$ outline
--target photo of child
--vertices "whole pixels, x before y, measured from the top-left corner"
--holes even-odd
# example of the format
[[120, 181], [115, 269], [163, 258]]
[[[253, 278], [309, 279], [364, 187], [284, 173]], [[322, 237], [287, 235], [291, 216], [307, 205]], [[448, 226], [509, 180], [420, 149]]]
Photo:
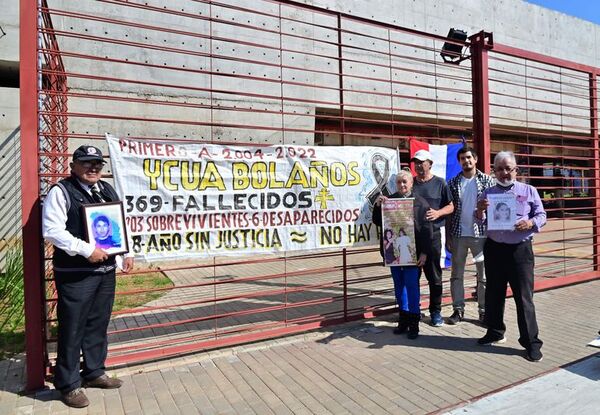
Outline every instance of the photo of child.
[[507, 204], [503, 202], [501, 202], [496, 205], [494, 212], [494, 219], [497, 221], [501, 221], [506, 222], [510, 221], [511, 211], [511, 210]]
[[92, 225], [96, 247], [104, 249], [112, 248], [121, 246], [121, 239], [119, 235], [114, 233], [113, 228], [114, 228], [111, 222], [107, 216], [103, 214], [96, 216], [92, 223]]
[[395, 244], [394, 233], [392, 229], [388, 228], [384, 232], [384, 254], [385, 262], [389, 264], [396, 263], [397, 259]]
[[108, 202], [106, 203], [91, 204], [83, 206], [87, 242], [102, 250], [106, 251], [108, 255], [118, 255], [129, 251], [123, 208], [122, 202]]

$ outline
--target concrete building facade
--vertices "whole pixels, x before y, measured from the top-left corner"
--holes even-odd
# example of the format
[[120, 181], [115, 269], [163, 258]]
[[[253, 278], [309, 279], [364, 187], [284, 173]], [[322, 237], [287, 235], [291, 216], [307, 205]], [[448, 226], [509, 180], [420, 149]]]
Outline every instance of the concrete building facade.
[[[224, 3], [173, 1], [167, 5], [157, 0], [133, 7], [105, 2], [48, 0], [48, 8], [57, 11], [52, 17], [66, 71], [70, 72], [68, 107], [72, 113], [98, 114], [104, 117], [69, 117], [68, 130], [86, 141], [86, 135], [108, 132], [122, 136], [163, 137], [231, 142], [311, 144], [340, 144], [338, 135], [323, 133], [318, 114], [336, 114], [342, 99], [347, 113], [357, 118], [400, 119], [417, 124], [451, 124], [463, 127], [468, 138], [471, 121], [469, 60], [456, 66], [444, 65], [439, 54], [442, 42], [404, 32], [342, 19], [341, 27], [343, 86], [338, 74], [337, 22], [335, 16], [293, 6], [298, 3], [442, 36], [452, 27], [474, 34], [482, 30], [492, 33], [496, 42], [589, 65], [600, 66], [600, 26], [519, 0], [485, 1], [415, 1], [411, 0], [270, 2], [233, 1]], [[490, 98], [495, 107], [492, 124], [534, 130], [558, 129], [575, 133], [589, 128], [588, 98], [580, 92], [588, 87], [586, 80], [567, 70], [557, 72], [541, 65], [499, 59], [489, 62], [494, 75], [489, 87], [497, 93]], [[0, 57], [6, 76], [18, 60], [18, 0], [7, 3], [0, 24], [6, 34], [0, 40]], [[18, 134], [18, 89], [11, 85], [0, 88], [0, 135], [4, 141], [13, 140], [5, 149], [14, 149]], [[370, 144], [402, 147], [402, 143], [377, 141], [363, 135], [346, 137], [345, 144]], [[264, 113], [229, 110], [234, 107], [264, 108]], [[121, 96], [125, 101], [104, 100], [96, 95]], [[114, 19], [115, 23], [93, 20], [92, 16]], [[412, 130], [400, 128], [395, 134], [408, 136]], [[68, 140], [71, 150], [83, 140]], [[165, 100], [188, 105], [163, 106]], [[79, 55], [95, 55], [97, 59], [86, 59]], [[567, 122], [563, 118], [566, 113], [573, 116]], [[249, 126], [235, 129], [231, 124]]]

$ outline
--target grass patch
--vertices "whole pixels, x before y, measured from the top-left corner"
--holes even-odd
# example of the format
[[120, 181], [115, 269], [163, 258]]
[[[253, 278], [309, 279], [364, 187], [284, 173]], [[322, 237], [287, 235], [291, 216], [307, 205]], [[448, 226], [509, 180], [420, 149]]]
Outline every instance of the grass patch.
[[4, 254], [4, 261], [3, 268], [0, 273], [0, 360], [11, 356], [24, 350], [25, 341], [24, 328], [24, 291], [23, 268], [23, 257], [21, 244], [17, 243], [9, 248]]
[[0, 332], [0, 360], [6, 359], [16, 354], [23, 352], [25, 348], [25, 333], [23, 328], [19, 331], [15, 331], [11, 332], [5, 331]]
[[[161, 272], [153, 272], [153, 273], [133, 275], [122, 275], [117, 278], [117, 284], [116, 291], [119, 292], [173, 287], [172, 281]], [[161, 291], [132, 294], [117, 295], [114, 302], [113, 311], [118, 311], [138, 307], [157, 299], [164, 295], [169, 290]]]
[[[6, 318], [7, 323], [0, 330], [0, 360], [5, 359], [13, 355], [23, 352], [25, 349], [25, 336], [23, 320], [15, 315], [10, 318]], [[133, 275], [120, 274], [117, 278], [117, 284], [116, 291], [121, 292], [159, 288], [166, 288], [174, 286], [172, 281], [161, 272], [152, 272], [152, 273]], [[115, 297], [113, 311], [118, 311], [138, 307], [157, 299], [168, 292], [168, 290], [162, 291], [144, 293], [119, 295]], [[50, 336], [55, 337], [57, 333], [57, 328], [55, 323], [50, 328]], [[15, 320], [20, 323], [14, 324]], [[21, 311], [18, 315], [23, 315]], [[4, 316], [8, 317], [9, 313]]]

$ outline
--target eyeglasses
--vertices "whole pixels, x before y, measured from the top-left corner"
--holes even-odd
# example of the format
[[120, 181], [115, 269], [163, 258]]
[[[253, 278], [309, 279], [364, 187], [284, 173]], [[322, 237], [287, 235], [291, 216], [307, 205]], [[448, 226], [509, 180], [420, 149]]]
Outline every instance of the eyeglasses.
[[78, 162], [78, 164], [82, 167], [87, 170], [94, 169], [98, 170], [102, 170], [104, 166], [104, 163], [102, 162]]
[[502, 167], [504, 168], [499, 167], [494, 169], [495, 172], [500, 173], [504, 172], [505, 173], [511, 173], [517, 170], [518, 167], [516, 166], [511, 168], [509, 167]]

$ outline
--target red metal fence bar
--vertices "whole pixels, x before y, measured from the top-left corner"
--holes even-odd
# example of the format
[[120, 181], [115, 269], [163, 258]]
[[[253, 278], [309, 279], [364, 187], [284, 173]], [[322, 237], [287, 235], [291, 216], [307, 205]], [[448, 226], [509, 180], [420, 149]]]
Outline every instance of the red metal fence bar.
[[[84, 38], [97, 40], [100, 41], [105, 41], [107, 40], [100, 37], [92, 37], [89, 35], [76, 35], [70, 34], [64, 31], [54, 31], [53, 34], [61, 36], [76, 36], [81, 38], [81, 36], [85, 36]], [[54, 9], [48, 9], [48, 13], [58, 13], [64, 15], [74, 15], [73, 13], [69, 13], [62, 11], [58, 11]], [[60, 52], [66, 56], [73, 55], [73, 53], [64, 50]], [[123, 41], [118, 41], [121, 43], [125, 43], [129, 45], [135, 45], [135, 42]], [[83, 76], [85, 75], [71, 73], [70, 76]], [[352, 62], [353, 60], [347, 58], [343, 61]], [[335, 104], [332, 102], [320, 102], [326, 104]], [[129, 64], [135, 64], [135, 62], [131, 62], [129, 59]], [[152, 47], [152, 45], [145, 45], [145, 47]], [[353, 32], [347, 31], [343, 31], [346, 33], [351, 33]], [[106, 80], [111, 80], [108, 78], [100, 78]], [[364, 63], [359, 61], [353, 61], [359, 63]], [[165, 122], [170, 122], [170, 120], [165, 120]], [[342, 115], [341, 120], [345, 119]], [[438, 89], [442, 90], [445, 88], [440, 88]], [[443, 77], [443, 74], [438, 75]], [[106, 59], [110, 61], [112, 59]], [[361, 77], [355, 76], [353, 76], [359, 78]], [[290, 82], [286, 82], [287, 85]], [[169, 85], [172, 87], [175, 85]], [[360, 92], [359, 90], [354, 92]], [[448, 104], [452, 104], [449, 101]], [[70, 115], [76, 115], [75, 113]], [[149, 66], [154, 66], [152, 65], [146, 65]]]
[[[477, 34], [470, 37], [471, 42], [473, 107], [473, 133], [475, 145], [480, 154], [485, 155], [491, 154], [490, 136], [489, 99], [488, 51], [493, 45], [493, 40], [490, 34], [482, 31]], [[490, 158], [485, 156], [478, 159], [478, 167], [486, 173], [490, 173]]]
[[591, 137], [593, 141], [593, 163], [595, 175], [594, 176], [594, 189], [592, 195], [594, 199], [594, 209], [593, 222], [594, 234], [593, 239], [594, 271], [600, 270], [600, 239], [598, 227], [600, 224], [600, 141], [599, 126], [600, 108], [598, 98], [598, 91], [600, 86], [598, 83], [598, 74], [600, 74], [600, 70], [596, 69], [596, 72], [589, 74], [590, 117], [590, 125]]
[[39, 198], [40, 185], [38, 176], [39, 170], [38, 145], [38, 87], [40, 80], [38, 73], [38, 17], [36, 0], [21, 0], [20, 7], [20, 111], [21, 133], [21, 191], [23, 238], [23, 245], [31, 259], [24, 262], [24, 279], [27, 365], [27, 390], [40, 389], [44, 385], [45, 361], [43, 316], [44, 312], [44, 294], [40, 282], [43, 262], [38, 259], [42, 257], [41, 216]]
[[550, 56], [527, 50], [496, 43], [493, 48], [495, 53], [499, 53], [505, 55], [524, 58], [532, 61], [554, 65], [556, 67], [560, 67], [577, 71], [583, 73], [597, 73], [599, 69], [595, 67], [571, 61]]

